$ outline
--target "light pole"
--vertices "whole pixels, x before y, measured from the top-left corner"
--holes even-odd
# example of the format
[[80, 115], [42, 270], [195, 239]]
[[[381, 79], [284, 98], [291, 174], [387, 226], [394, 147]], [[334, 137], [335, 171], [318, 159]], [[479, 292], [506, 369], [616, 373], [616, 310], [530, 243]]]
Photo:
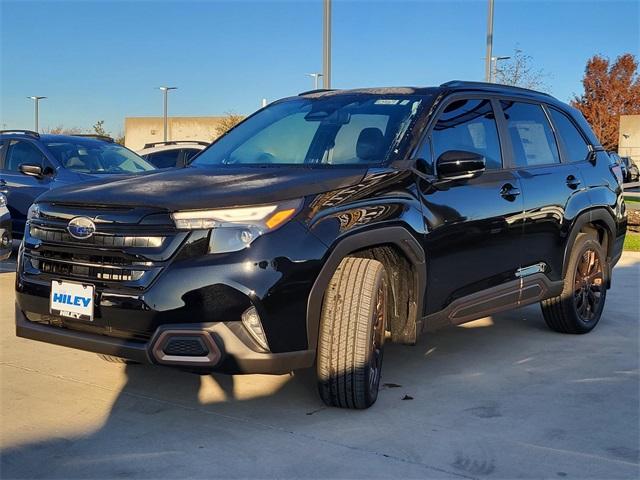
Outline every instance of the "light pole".
[[168, 91], [177, 89], [177, 87], [162, 86], [158, 88], [163, 92], [163, 115], [164, 137], [164, 142], [168, 141]]
[[492, 64], [490, 81], [491, 83], [495, 83], [496, 81], [497, 67], [497, 62], [499, 61], [506, 60], [512, 58], [509, 56], [495, 56], [491, 57], [491, 59]]
[[494, 5], [494, 0], [488, 0], [488, 12], [487, 31], [486, 44], [485, 67], [485, 82], [491, 82], [491, 65], [492, 57], [493, 35], [493, 27]]
[[316, 73], [308, 73], [307, 75], [313, 78], [314, 82], [314, 89], [317, 90], [318, 90], [319, 86], [319, 77], [321, 77], [324, 75], [321, 73]]
[[324, 9], [323, 13], [323, 74], [322, 72], [323, 80], [323, 88], [327, 89], [331, 89], [331, 0], [323, 0], [324, 4], [323, 5]]
[[44, 99], [48, 98], [44, 96], [29, 96], [28, 99], [30, 99], [34, 100], [35, 109], [34, 110], [34, 117], [35, 129], [34, 131], [38, 133], [39, 131], [39, 101], [43, 99]]

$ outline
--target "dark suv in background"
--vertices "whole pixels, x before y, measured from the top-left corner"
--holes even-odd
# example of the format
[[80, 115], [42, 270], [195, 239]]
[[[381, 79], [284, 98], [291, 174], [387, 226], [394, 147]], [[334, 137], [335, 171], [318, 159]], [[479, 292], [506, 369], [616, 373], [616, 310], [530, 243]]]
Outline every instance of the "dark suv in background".
[[155, 167], [130, 150], [114, 142], [112, 138], [96, 135], [73, 135], [41, 134], [27, 130], [2, 130], [0, 134], [0, 192], [7, 197], [7, 204], [13, 220], [13, 233], [16, 238], [22, 238], [28, 209], [39, 195], [53, 188], [98, 178], [107, 179], [107, 175], [136, 173], [151, 170]]
[[627, 223], [621, 187], [611, 169], [609, 158], [579, 112], [547, 95], [512, 87], [458, 81], [431, 88], [391, 88], [309, 92], [273, 103], [252, 115], [200, 153], [188, 168], [151, 173], [102, 184], [92, 182], [59, 189], [43, 195], [31, 209], [19, 258], [16, 291], [16, 335], [95, 352], [103, 355], [206, 372], [281, 373], [316, 364], [319, 390], [325, 404], [350, 408], [367, 408], [377, 399], [385, 340], [414, 345], [423, 329], [446, 323], [458, 324], [539, 301], [546, 324], [558, 333], [589, 333], [601, 318], [613, 267], [620, 257]]

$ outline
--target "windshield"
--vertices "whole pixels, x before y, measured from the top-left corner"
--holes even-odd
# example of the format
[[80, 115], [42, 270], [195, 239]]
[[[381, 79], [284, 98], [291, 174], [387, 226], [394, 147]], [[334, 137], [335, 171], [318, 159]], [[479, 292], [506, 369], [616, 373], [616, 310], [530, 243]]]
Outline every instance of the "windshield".
[[425, 100], [425, 96], [409, 95], [352, 94], [348, 95], [329, 95], [318, 98], [301, 97], [276, 103], [258, 112], [212, 144], [194, 160], [193, 165], [338, 165], [347, 166], [381, 164], [388, 160], [390, 152], [398, 145]]
[[97, 174], [114, 173], [136, 173], [155, 169], [155, 167], [130, 150], [118, 144], [92, 139], [61, 139], [44, 143], [55, 157], [56, 157], [63, 167], [79, 173]]

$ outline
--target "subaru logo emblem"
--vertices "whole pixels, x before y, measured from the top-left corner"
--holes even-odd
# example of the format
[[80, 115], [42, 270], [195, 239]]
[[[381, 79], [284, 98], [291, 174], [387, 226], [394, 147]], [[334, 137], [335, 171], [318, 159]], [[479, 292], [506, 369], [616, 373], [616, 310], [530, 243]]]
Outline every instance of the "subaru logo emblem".
[[94, 222], [89, 218], [85, 217], [76, 217], [69, 221], [67, 226], [67, 230], [71, 236], [77, 239], [87, 239], [91, 237], [94, 233], [96, 229]]

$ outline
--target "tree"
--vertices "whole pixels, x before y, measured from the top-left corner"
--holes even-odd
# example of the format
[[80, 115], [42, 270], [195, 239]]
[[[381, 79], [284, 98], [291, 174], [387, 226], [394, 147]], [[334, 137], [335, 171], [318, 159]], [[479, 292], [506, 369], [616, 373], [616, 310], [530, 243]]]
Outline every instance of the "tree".
[[231, 112], [227, 112], [224, 117], [219, 120], [218, 124], [215, 128], [216, 137], [222, 136], [224, 134], [236, 125], [242, 121], [245, 117], [241, 115]]
[[93, 125], [93, 129], [96, 134], [102, 136], [109, 136], [109, 135], [104, 128], [104, 120], [100, 120], [95, 124]]
[[526, 55], [521, 49], [515, 49], [513, 54], [510, 59], [500, 61], [496, 64], [495, 73], [495, 82], [500, 84], [509, 85], [538, 90], [548, 90], [548, 86], [546, 85], [544, 79], [549, 76], [541, 69], [535, 69], [532, 64], [533, 59], [530, 55]]
[[72, 135], [76, 135], [82, 133], [82, 129], [78, 127], [64, 127], [63, 125], [59, 125], [55, 127], [49, 127], [43, 130], [44, 133], [53, 134]]
[[611, 63], [609, 59], [600, 55], [595, 55], [587, 61], [582, 82], [584, 90], [582, 95], [574, 97], [570, 104], [581, 111], [606, 150], [617, 150], [618, 146], [619, 126], [620, 115], [627, 115], [640, 114], [640, 78], [638, 72], [638, 60], [632, 53], [626, 53], [616, 58], [615, 62]]

